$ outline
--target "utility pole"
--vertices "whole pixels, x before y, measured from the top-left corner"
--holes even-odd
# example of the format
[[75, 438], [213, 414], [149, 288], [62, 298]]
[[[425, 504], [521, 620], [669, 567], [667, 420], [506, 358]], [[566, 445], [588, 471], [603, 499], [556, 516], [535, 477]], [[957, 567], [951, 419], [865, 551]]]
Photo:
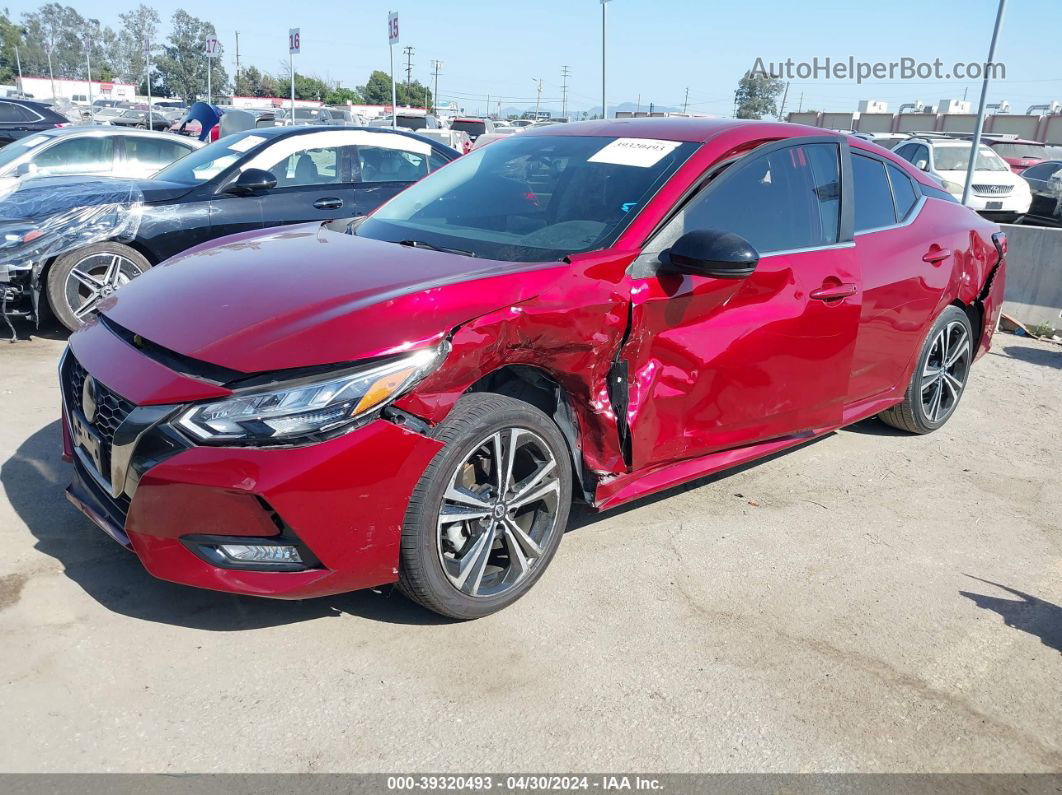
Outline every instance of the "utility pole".
[[567, 84], [570, 73], [569, 67], [566, 65], [562, 67], [562, 112], [561, 114], [563, 118], [567, 118]]
[[638, 117], [637, 116], [640, 111], [640, 93], [637, 95], [636, 110], [635, 116]]
[[238, 82], [240, 69], [239, 38], [240, 34], [238, 30], [235, 33], [235, 66], [234, 89], [234, 93], [238, 93]]
[[803, 92], [801, 92], [798, 107], [798, 113], [802, 112], [803, 94]]
[[412, 64], [411, 59], [414, 52], [415, 51], [413, 46], [408, 46], [403, 49], [403, 53], [406, 55], [407, 61], [406, 71], [407, 73], [407, 81], [406, 79], [407, 88], [410, 86], [411, 82]]
[[533, 81], [537, 79], [537, 94], [536, 99], [535, 120], [537, 121], [539, 117], [540, 104], [542, 88], [542, 78], [536, 78], [538, 79], [533, 78]]
[[485, 115], [489, 117], [490, 113], [490, 96], [491, 95], [487, 94], [486, 101], [486, 111]]
[[602, 16], [602, 119], [607, 119], [606, 79], [606, 34], [607, 4], [610, 0], [601, 0]]
[[[92, 40], [91, 33], [85, 44], [87, 74], [88, 94], [88, 99], [89, 105], [91, 108], [93, 101], [92, 90], [91, 63], [90, 56], [92, 45]], [[98, 25], [98, 20], [87, 20], [88, 23], [96, 22]]]
[[152, 98], [150, 48], [150, 43], [146, 36], [143, 41], [145, 62], [145, 77], [148, 91], [149, 119], [149, 127], [153, 129], [153, 103]]
[[784, 118], [784, 110], [790, 84], [787, 80], [785, 87], [783, 95], [778, 114], [778, 120], [783, 122]]
[[22, 74], [20, 58], [18, 47], [16, 43], [15, 49], [17, 68], [18, 73], [19, 77], [19, 82], [18, 89], [20, 94], [24, 93], [22, 81], [23, 81]]
[[683, 113], [687, 113], [688, 103], [688, 98], [689, 90], [686, 86], [683, 107]]
[[969, 199], [974, 172], [982, 134], [985, 117], [987, 94], [991, 73], [994, 69], [995, 52], [1005, 10], [1007, 0], [999, 0], [998, 8], [987, 60], [979, 103], [976, 125], [973, 138], [962, 197], [962, 204], [966, 205]]
[[433, 59], [431, 63], [433, 70], [434, 83], [433, 98], [433, 105], [436, 115], [438, 115], [439, 102], [438, 91], [438, 80], [441, 69], [443, 65], [442, 61]]
[[52, 62], [52, 47], [50, 43], [47, 49], [47, 55], [51, 88], [52, 98], [55, 99], [55, 91], [54, 76]]

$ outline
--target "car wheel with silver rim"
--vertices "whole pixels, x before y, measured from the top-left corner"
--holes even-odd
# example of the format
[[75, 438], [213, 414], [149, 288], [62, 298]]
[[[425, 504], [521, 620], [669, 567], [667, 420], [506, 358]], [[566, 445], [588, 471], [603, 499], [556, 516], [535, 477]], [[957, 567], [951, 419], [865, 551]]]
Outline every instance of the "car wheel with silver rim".
[[472, 619], [497, 611], [521, 597], [536, 582], [550, 562], [563, 536], [571, 501], [572, 477], [568, 448], [556, 424], [537, 408], [512, 397], [483, 393], [464, 396], [435, 434], [445, 445], [429, 465], [412, 495], [403, 534], [399, 585], [407, 595], [432, 610], [453, 618]]
[[880, 419], [894, 427], [920, 434], [928, 433], [944, 425], [956, 410], [966, 385], [974, 355], [976, 343], [968, 314], [957, 306], [948, 306], [933, 325], [928, 334], [903, 402], [879, 415]]
[[59, 256], [49, 269], [47, 282], [48, 298], [52, 311], [64, 326], [74, 331], [97, 311], [100, 305], [126, 284], [149, 269], [151, 265], [144, 256], [130, 247], [115, 242], [103, 242]]

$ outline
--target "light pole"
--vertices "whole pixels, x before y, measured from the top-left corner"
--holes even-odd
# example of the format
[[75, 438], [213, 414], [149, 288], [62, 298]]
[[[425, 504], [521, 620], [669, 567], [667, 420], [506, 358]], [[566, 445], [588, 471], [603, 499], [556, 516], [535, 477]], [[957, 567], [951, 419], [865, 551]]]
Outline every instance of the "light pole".
[[[93, 38], [91, 28], [85, 42], [86, 52], [87, 82], [88, 84], [88, 102], [91, 109], [93, 101], [92, 89], [91, 66], [90, 56]], [[98, 27], [100, 21], [96, 19], [89, 19], [85, 21], [90, 25], [94, 25]]]
[[542, 86], [542, 78], [533, 78], [533, 81], [537, 82], [536, 108], [534, 117], [536, 122], [539, 120], [540, 100], [541, 98]]
[[999, 0], [999, 4], [985, 69], [975, 129], [962, 197], [962, 204], [967, 204], [971, 190], [971, 186], [981, 139], [986, 109], [987, 92], [990, 79], [990, 70], [994, 69], [994, 60], [998, 37], [1001, 27], [1006, 5], [1006, 0]]
[[606, 29], [607, 7], [608, 0], [600, 0], [602, 12], [602, 119], [607, 119], [606, 80]]

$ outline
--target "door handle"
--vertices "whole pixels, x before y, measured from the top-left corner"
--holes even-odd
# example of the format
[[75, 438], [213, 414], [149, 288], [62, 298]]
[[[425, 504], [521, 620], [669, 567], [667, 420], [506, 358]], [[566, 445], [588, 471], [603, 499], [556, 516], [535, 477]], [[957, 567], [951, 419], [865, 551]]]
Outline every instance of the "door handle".
[[953, 255], [952, 249], [942, 248], [934, 244], [930, 249], [923, 257], [923, 261], [936, 265]]
[[810, 292], [809, 297], [816, 300], [827, 301], [839, 300], [854, 295], [857, 291], [857, 285], [853, 283], [842, 283], [828, 286], [825, 286]]
[[325, 197], [314, 201], [313, 206], [318, 209], [325, 210], [337, 209], [343, 207], [343, 200], [338, 197]]

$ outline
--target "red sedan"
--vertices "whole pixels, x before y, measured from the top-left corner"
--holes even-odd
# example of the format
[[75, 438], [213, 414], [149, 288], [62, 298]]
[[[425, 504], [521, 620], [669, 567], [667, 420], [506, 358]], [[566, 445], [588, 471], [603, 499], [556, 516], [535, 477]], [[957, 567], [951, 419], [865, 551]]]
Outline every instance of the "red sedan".
[[300, 599], [391, 583], [430, 609], [458, 619], [483, 616], [516, 601], [543, 575], [562, 538], [573, 498], [602, 510], [781, 450], [871, 416], [913, 433], [933, 432], [957, 411], [973, 361], [989, 347], [1003, 295], [1006, 242], [998, 227], [965, 208], [909, 164], [869, 142], [795, 125], [723, 120], [637, 119], [548, 126], [493, 143], [438, 170], [357, 223], [303, 225], [241, 234], [204, 244], [151, 269], [102, 304], [100, 317], [72, 336], [62, 364], [64, 451], [75, 467], [69, 499], [165, 580], [243, 594]]

